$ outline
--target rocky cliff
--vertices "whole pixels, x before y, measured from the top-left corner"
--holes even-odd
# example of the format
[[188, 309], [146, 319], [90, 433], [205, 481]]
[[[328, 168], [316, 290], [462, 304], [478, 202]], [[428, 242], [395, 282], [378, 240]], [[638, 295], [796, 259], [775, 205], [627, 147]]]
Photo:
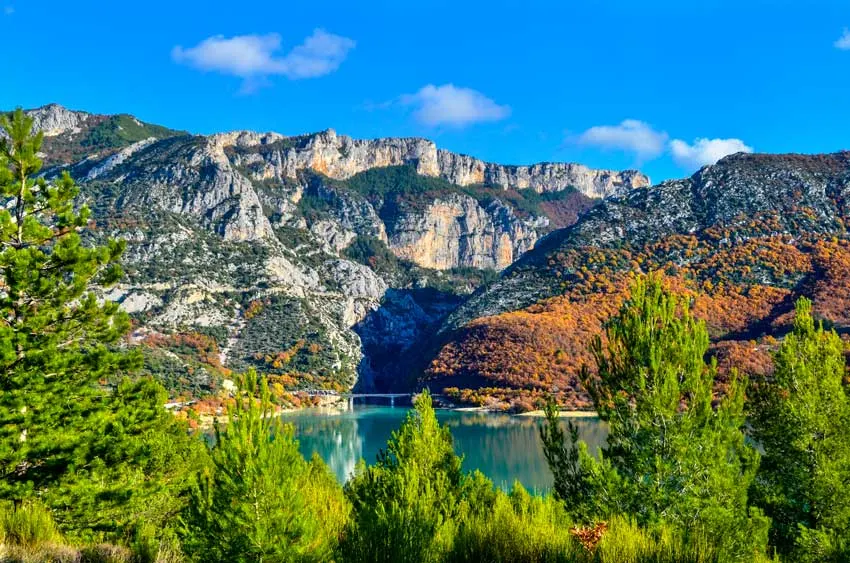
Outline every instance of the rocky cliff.
[[530, 166], [508, 166], [484, 161], [437, 148], [433, 142], [419, 138], [357, 140], [336, 134], [332, 129], [317, 134], [298, 137], [284, 137], [277, 135], [257, 135], [241, 132], [224, 134], [214, 137], [224, 146], [234, 146], [240, 154], [236, 161], [240, 164], [254, 167], [254, 175], [259, 178], [294, 179], [299, 171], [309, 169], [335, 179], [345, 179], [372, 168], [406, 165], [414, 166], [419, 175], [438, 177], [458, 186], [483, 185], [499, 186], [505, 189], [531, 189], [538, 193], [560, 191], [571, 187], [592, 198], [600, 198], [650, 184], [650, 179], [636, 170], [616, 171], [591, 169], [583, 165], [570, 163], [543, 163]]
[[330, 132], [292, 137], [272, 133], [236, 132], [201, 137], [147, 123], [128, 115], [95, 115], [51, 105], [28, 112], [45, 135], [44, 158], [48, 177], [67, 169], [79, 183], [98, 223], [95, 235], [127, 238], [126, 281], [107, 294], [135, 316], [139, 325], [133, 340], [145, 348], [148, 369], [163, 378], [174, 392], [212, 392], [227, 369], [255, 368], [276, 378], [286, 388], [323, 387], [349, 389], [353, 384], [390, 386], [399, 360], [471, 291], [514, 262], [555, 226], [570, 222], [593, 205], [593, 198], [648, 184], [648, 179], [636, 171], [598, 171], [574, 164], [502, 166], [437, 149], [433, 142], [422, 139], [356, 140]]
[[[521, 214], [500, 192], [555, 195], [577, 192], [587, 198], [599, 198], [648, 184], [649, 179], [636, 171], [593, 170], [578, 164], [541, 164], [530, 166], [503, 166], [438, 149], [426, 139], [401, 139], [355, 140], [329, 131], [290, 138], [274, 133], [233, 132], [206, 137], [189, 135], [139, 121], [130, 115], [107, 116], [71, 111], [54, 104], [30, 111], [36, 126], [45, 132], [46, 163], [69, 167], [79, 179], [120, 183], [124, 194], [120, 202], [172, 211], [194, 217], [227, 240], [265, 240], [273, 235], [270, 212], [281, 225], [292, 219], [307, 174], [344, 182], [372, 170], [405, 166], [414, 169], [417, 176], [442, 181], [426, 188], [434, 188], [431, 200], [388, 219], [396, 228], [388, 230], [378, 216], [381, 209], [395, 202], [361, 197], [355, 204], [375, 235], [400, 257], [427, 268], [446, 269], [466, 267], [501, 269], [507, 267], [551, 228], [545, 209]], [[339, 248], [357, 232], [345, 227], [346, 219], [307, 226], [313, 233], [325, 232]], [[288, 192], [270, 193], [273, 184], [295, 188]], [[423, 187], [398, 185], [396, 194]], [[417, 179], [403, 178], [409, 184], [422, 184]]]

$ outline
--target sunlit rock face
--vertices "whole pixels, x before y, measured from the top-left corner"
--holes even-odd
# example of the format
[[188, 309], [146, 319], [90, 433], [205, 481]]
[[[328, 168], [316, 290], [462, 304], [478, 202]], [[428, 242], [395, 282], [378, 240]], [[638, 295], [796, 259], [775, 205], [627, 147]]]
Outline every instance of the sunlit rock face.
[[[374, 381], [386, 381], [398, 358], [413, 355], [412, 349], [487, 276], [509, 267], [554, 227], [542, 201], [561, 206], [560, 194], [581, 196], [578, 214], [589, 208], [591, 199], [617, 195], [650, 182], [638, 171], [594, 170], [578, 164], [551, 163], [509, 167], [438, 149], [432, 141], [418, 138], [353, 139], [330, 130], [299, 136], [242, 131], [196, 136], [143, 122], [130, 115], [96, 115], [51, 105], [27, 112], [45, 136], [42, 152], [47, 177], [66, 170], [77, 180], [97, 222], [93, 237], [119, 237], [129, 241], [124, 260], [127, 277], [102, 297], [116, 300], [137, 319], [140, 341], [147, 334], [214, 334], [224, 367], [296, 374], [312, 385], [329, 384], [352, 387], [366, 371]], [[215, 374], [194, 364], [185, 379], [214, 382]], [[399, 168], [409, 173], [403, 183], [393, 183]], [[181, 362], [179, 354], [164, 354], [161, 362]]]
[[243, 165], [256, 167], [258, 177], [295, 179], [299, 170], [309, 169], [335, 179], [346, 179], [368, 169], [408, 164], [415, 167], [418, 173], [426, 176], [439, 177], [459, 186], [486, 184], [515, 189], [532, 189], [538, 193], [560, 191], [569, 188], [576, 189], [589, 197], [602, 198], [634, 188], [650, 185], [650, 178], [635, 170], [618, 171], [592, 169], [580, 164], [570, 163], [542, 163], [529, 166], [501, 165], [440, 149], [431, 141], [419, 138], [390, 138], [370, 140], [356, 140], [329, 130], [320, 133], [296, 137], [284, 137], [243, 132], [215, 136], [218, 142], [243, 149], [263, 148], [238, 157], [238, 162]]

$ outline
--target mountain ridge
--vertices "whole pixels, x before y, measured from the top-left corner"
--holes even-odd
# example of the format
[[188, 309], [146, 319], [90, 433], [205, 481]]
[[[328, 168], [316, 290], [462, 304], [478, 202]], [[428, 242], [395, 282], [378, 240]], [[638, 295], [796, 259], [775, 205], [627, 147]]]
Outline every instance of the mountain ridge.
[[[336, 179], [344, 179], [370, 168], [414, 163], [419, 174], [441, 177], [459, 186], [485, 183], [518, 189], [533, 189], [538, 192], [563, 190], [571, 185], [589, 197], [605, 197], [620, 190], [652, 184], [650, 179], [636, 170], [620, 171], [595, 169], [576, 163], [542, 162], [526, 165], [504, 165], [479, 159], [468, 155], [437, 148], [434, 142], [422, 137], [387, 137], [371, 139], [357, 139], [336, 133], [332, 128], [318, 132], [288, 136], [273, 132], [262, 133], [242, 130], [200, 136], [212, 139], [223, 147], [250, 148], [277, 142], [284, 144], [287, 149], [297, 150], [300, 143], [321, 153], [291, 164], [283, 163], [283, 173], [279, 170], [265, 172], [294, 179], [296, 170], [309, 166], [297, 166], [307, 161], [310, 168]], [[34, 127], [44, 131], [47, 137], [79, 134], [88, 120], [113, 116], [107, 116], [69, 109], [54, 103], [26, 111], [35, 121]], [[375, 163], [364, 168], [344, 163], [334, 167], [335, 161], [344, 160], [347, 152], [364, 149], [376, 152]], [[118, 114], [128, 116], [138, 123], [154, 127], [126, 114]], [[338, 151], [340, 158], [333, 158], [332, 149]], [[162, 128], [174, 134], [186, 133]]]
[[[451, 390], [460, 401], [525, 408], [553, 389], [572, 407], [585, 404], [574, 377], [592, 337], [621, 300], [633, 272], [663, 271], [668, 283], [693, 295], [696, 308], [712, 329], [715, 355], [742, 354], [748, 337], [763, 351], [787, 324], [788, 304], [796, 295], [812, 295], [818, 315], [839, 327], [846, 323], [843, 266], [850, 213], [850, 152], [827, 155], [731, 155], [687, 178], [650, 185], [644, 176], [620, 176], [616, 186], [603, 170], [583, 177], [580, 165], [487, 168], [487, 162], [442, 151], [425, 139], [354, 140], [331, 131], [292, 137], [269, 133], [235, 132], [201, 136], [102, 115], [95, 120], [100, 131], [90, 143], [89, 116], [62, 116], [56, 106], [40, 119], [55, 132], [46, 148], [67, 159], [46, 171], [68, 170], [81, 182], [83, 198], [93, 207], [99, 235], [127, 238], [126, 280], [108, 295], [131, 312], [139, 325], [134, 340], [145, 348], [150, 373], [164, 373], [173, 393], [213, 393], [230, 369], [254, 367], [290, 392], [306, 388], [408, 389], [413, 384]], [[564, 179], [575, 172], [585, 192]], [[765, 372], [764, 353], [752, 363]], [[487, 182], [503, 173], [508, 185]], [[589, 198], [600, 189], [607, 198]]]
[[850, 326], [850, 301], [844, 288], [850, 280], [850, 151], [822, 155], [731, 155], [685, 179], [667, 181], [603, 200], [571, 226], [549, 234], [491, 284], [475, 293], [446, 319], [440, 329], [444, 344], [428, 371], [428, 385], [462, 387], [456, 392], [474, 402], [485, 399], [462, 386], [464, 381], [476, 380], [476, 385], [495, 388], [491, 394], [509, 398], [511, 388], [533, 397], [557, 388], [567, 389], [568, 403], [581, 408], [587, 401], [575, 379], [582, 364], [593, 365], [587, 351], [589, 341], [622, 302], [633, 274], [660, 272], [670, 286], [691, 296], [695, 313], [707, 322], [713, 339], [713, 352], [722, 362], [732, 354], [758, 378], [770, 372], [769, 350], [788, 327], [795, 299], [805, 295], [813, 300], [817, 317], [843, 331]]
[[[146, 370], [164, 380], [172, 394], [214, 394], [231, 369], [254, 367], [288, 389], [396, 386], [397, 359], [409, 354], [471, 290], [495, 277], [492, 271], [506, 267], [551, 229], [573, 221], [596, 202], [571, 185], [573, 177], [583, 180], [590, 191], [617, 187], [619, 175], [575, 165], [498, 168], [494, 171], [521, 184], [539, 173], [536, 187], [452, 183], [440, 171], [441, 163], [462, 175], [486, 171], [487, 163], [440, 149], [425, 139], [356, 140], [329, 132], [288, 137], [272, 133], [237, 132], [195, 135], [143, 122], [129, 115], [97, 115], [50, 105], [29, 112], [36, 126], [47, 130], [43, 149], [47, 176], [66, 170], [81, 184], [81, 196], [92, 208], [96, 225], [95, 238], [110, 236], [128, 240], [124, 281], [103, 296], [118, 301], [138, 325], [131, 340], [145, 350]], [[628, 182], [649, 182], [637, 172], [626, 174]]]

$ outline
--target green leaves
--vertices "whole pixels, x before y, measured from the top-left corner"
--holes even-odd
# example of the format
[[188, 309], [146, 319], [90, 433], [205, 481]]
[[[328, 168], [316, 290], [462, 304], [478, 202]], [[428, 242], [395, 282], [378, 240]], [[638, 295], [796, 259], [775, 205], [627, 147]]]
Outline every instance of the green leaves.
[[604, 519], [614, 515], [629, 515], [645, 526], [664, 524], [708, 537], [729, 554], [744, 555], [764, 548], [766, 521], [756, 513], [751, 518], [747, 506], [747, 491], [758, 463], [758, 454], [746, 443], [742, 429], [745, 421], [743, 409], [745, 382], [733, 375], [722, 395], [714, 397], [716, 367], [703, 361], [710, 341], [704, 324], [691, 315], [688, 301], [667, 290], [658, 276], [639, 280], [633, 287], [630, 299], [605, 330], [605, 339], [596, 338], [591, 347], [597, 366], [595, 374], [584, 368], [581, 382], [590, 393], [599, 416], [609, 425], [609, 436], [597, 462], [573, 432], [568, 443], [565, 435], [554, 427], [558, 421], [550, 411], [546, 427], [541, 432], [545, 451], [556, 478], [555, 488], [576, 516], [585, 520]]
[[292, 428], [275, 415], [265, 379], [258, 384], [256, 374], [251, 372], [240, 378], [235, 405], [228, 409], [227, 423], [215, 422], [215, 444], [211, 452], [212, 466], [199, 475], [185, 519], [187, 531], [187, 549], [204, 561], [259, 561], [278, 562], [301, 561], [325, 561], [335, 544], [335, 537], [347, 513], [339, 486], [319, 459], [307, 463], [299, 452]]
[[[788, 334], [774, 357], [775, 369], [773, 380], [755, 389], [751, 411], [753, 436], [764, 449], [762, 464], [752, 490], [753, 500], [773, 518], [772, 540], [781, 552], [806, 560], [835, 560], [850, 556], [850, 545], [837, 539], [850, 535], [850, 499], [846, 493], [850, 479], [850, 399], [843, 381], [846, 371], [843, 343], [837, 334], [815, 324], [810, 300], [802, 298], [797, 302], [793, 333]], [[818, 557], [805, 559], [815, 553]]]

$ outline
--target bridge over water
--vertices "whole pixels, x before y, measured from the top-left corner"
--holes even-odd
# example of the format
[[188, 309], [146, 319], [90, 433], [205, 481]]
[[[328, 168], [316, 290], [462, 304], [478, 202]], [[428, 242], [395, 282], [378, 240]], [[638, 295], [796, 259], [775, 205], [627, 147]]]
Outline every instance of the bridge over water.
[[[305, 393], [310, 396], [329, 397], [336, 397], [347, 400], [348, 407], [352, 408], [357, 400], [362, 403], [382, 402], [385, 400], [391, 407], [395, 406], [397, 401], [403, 403], [410, 404], [415, 393], [340, 393], [324, 390], [309, 390]], [[439, 395], [432, 395], [432, 397], [439, 397]]]

